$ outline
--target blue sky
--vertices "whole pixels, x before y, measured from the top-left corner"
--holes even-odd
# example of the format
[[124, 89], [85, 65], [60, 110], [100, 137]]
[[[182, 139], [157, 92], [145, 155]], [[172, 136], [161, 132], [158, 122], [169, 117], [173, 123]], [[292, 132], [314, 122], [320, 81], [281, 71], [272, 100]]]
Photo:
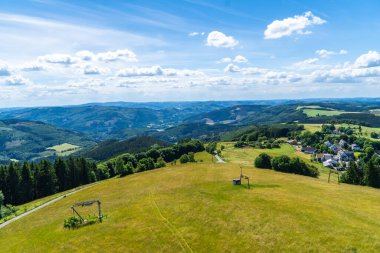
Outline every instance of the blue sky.
[[202, 1], [198, 0], [174, 1], [116, 1], [2, 0], [0, 11], [0, 107], [75, 104], [88, 102], [103, 101], [235, 100], [323, 97], [369, 97], [378, 96], [380, 89], [380, 1], [247, 1]]

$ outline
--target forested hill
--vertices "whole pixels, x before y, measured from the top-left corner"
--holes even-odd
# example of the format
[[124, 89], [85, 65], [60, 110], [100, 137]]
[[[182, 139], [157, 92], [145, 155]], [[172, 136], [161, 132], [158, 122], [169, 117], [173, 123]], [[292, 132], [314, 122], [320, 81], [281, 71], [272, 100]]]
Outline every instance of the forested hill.
[[132, 154], [141, 152], [146, 150], [154, 146], [159, 147], [163, 147], [167, 145], [167, 143], [153, 137], [147, 136], [141, 136], [137, 137], [134, 137], [127, 140], [108, 140], [100, 143], [92, 149], [86, 152], [82, 153], [84, 157], [93, 159], [99, 161], [107, 159], [123, 153], [132, 153]]
[[56, 156], [56, 151], [47, 149], [54, 146], [63, 144], [68, 142], [79, 149], [89, 147], [96, 144], [82, 134], [75, 133], [68, 130], [62, 129], [55, 126], [39, 122], [17, 119], [11, 120], [0, 120], [0, 163], [8, 163], [10, 159], [19, 160], [36, 160], [42, 158], [47, 158]]

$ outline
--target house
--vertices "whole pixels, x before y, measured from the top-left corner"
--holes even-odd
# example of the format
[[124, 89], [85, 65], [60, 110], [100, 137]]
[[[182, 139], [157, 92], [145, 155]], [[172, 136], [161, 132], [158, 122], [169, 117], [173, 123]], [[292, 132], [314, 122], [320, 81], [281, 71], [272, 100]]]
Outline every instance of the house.
[[330, 160], [325, 160], [327, 161], [323, 162], [323, 165], [324, 167], [333, 168], [338, 165], [338, 162], [337, 161], [333, 159], [328, 159]]
[[329, 147], [333, 145], [330, 141], [326, 141], [325, 143], [324, 141], [324, 146], [325, 144], [328, 148]]
[[291, 145], [296, 145], [299, 143], [295, 140], [288, 140], [287, 143]]
[[331, 154], [323, 154], [323, 161], [327, 161], [328, 160], [333, 159], [333, 155]]
[[332, 152], [333, 150], [336, 155], [340, 149], [341, 150], [342, 149], [335, 144], [331, 145], [329, 148], [330, 150], [331, 148]]
[[338, 160], [342, 162], [342, 161], [346, 162], [348, 161], [355, 160], [354, 152], [347, 151], [343, 150], [340, 150], [337, 155], [338, 159]]
[[305, 153], [306, 154], [315, 154], [317, 151], [317, 149], [313, 147], [308, 146], [306, 147], [302, 147], [301, 151]]
[[360, 151], [361, 150], [360, 146], [354, 143], [354, 144], [351, 145], [351, 149], [354, 151]]
[[316, 155], [316, 159], [318, 162], [322, 162], [325, 160], [323, 159], [324, 155], [322, 154], [318, 154]]
[[348, 143], [344, 140], [342, 138], [339, 142], [339, 146], [341, 147], [345, 147], [347, 144]]

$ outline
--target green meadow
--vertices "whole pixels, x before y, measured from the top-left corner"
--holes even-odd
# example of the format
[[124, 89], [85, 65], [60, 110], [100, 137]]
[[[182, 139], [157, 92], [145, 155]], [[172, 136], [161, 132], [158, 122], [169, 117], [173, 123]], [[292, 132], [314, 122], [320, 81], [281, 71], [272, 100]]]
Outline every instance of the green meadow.
[[[92, 187], [67, 197], [21, 219], [0, 230], [0, 247], [2, 252], [380, 252], [380, 190], [367, 187], [342, 184], [336, 182], [328, 183], [324, 173], [318, 178], [313, 178], [253, 168], [254, 157], [264, 151], [272, 155], [287, 154], [291, 156], [298, 156], [308, 161], [310, 158], [296, 151], [289, 145], [282, 145], [280, 149], [263, 150], [250, 148], [244, 149], [235, 149], [232, 143], [222, 143], [225, 147], [222, 155], [228, 163], [222, 164], [214, 163], [212, 156], [204, 152], [196, 154], [196, 159], [203, 162], [171, 165], [165, 168], [131, 175], [123, 178], [114, 178], [97, 184]], [[73, 203], [100, 198], [106, 218], [102, 222], [72, 230], [63, 229], [63, 220], [71, 215], [70, 207]], [[240, 175], [240, 166], [243, 166], [243, 173], [251, 178], [251, 189], [244, 186], [233, 186], [231, 180]]]

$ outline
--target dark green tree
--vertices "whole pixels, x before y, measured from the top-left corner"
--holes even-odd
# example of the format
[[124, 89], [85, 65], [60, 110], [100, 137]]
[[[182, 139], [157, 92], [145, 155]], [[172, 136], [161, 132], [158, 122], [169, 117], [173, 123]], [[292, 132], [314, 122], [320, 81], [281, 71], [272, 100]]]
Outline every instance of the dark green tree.
[[255, 167], [260, 168], [264, 168], [271, 169], [272, 167], [271, 162], [271, 158], [268, 154], [264, 153], [261, 153], [260, 155], [256, 157], [254, 164], [255, 164]]
[[44, 160], [39, 164], [39, 168], [37, 172], [37, 178], [36, 176], [37, 184], [37, 190], [38, 196], [39, 198], [47, 196], [56, 193], [57, 189], [57, 180], [56, 175], [54, 169], [52, 165], [49, 161], [45, 160]]
[[20, 197], [19, 201], [21, 202], [19, 203], [24, 203], [32, 201], [34, 198], [34, 184], [32, 175], [29, 164], [26, 162], [24, 162], [21, 171], [21, 177], [19, 187]]

